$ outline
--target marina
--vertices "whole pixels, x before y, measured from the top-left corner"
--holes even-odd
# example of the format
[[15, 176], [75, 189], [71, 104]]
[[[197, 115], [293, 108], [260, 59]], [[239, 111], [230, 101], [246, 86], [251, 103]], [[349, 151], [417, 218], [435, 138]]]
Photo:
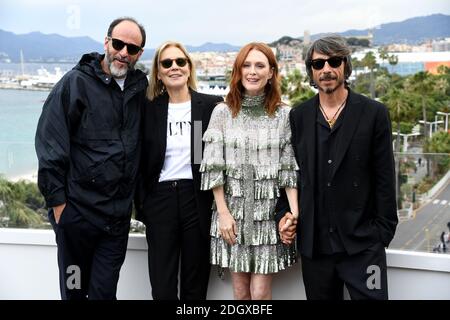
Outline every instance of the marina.
[[25, 73], [18, 75], [7, 71], [9, 70], [0, 70], [0, 89], [8, 89], [31, 90], [49, 91], [62, 77], [66, 71], [62, 71], [61, 67], [54, 67], [54, 71], [52, 73], [46, 68], [42, 66], [36, 70], [36, 73], [30, 74], [25, 74]]
[[7, 62], [6, 61], [0, 62], [0, 89], [30, 90], [37, 91], [48, 91], [60, 80], [65, 73], [72, 69], [75, 63], [59, 63], [37, 62], [25, 62], [21, 53], [21, 60], [19, 63]]

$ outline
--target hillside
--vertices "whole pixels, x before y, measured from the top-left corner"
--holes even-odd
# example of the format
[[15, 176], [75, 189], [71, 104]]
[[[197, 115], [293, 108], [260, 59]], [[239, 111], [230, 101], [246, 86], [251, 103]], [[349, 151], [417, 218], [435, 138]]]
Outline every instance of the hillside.
[[[72, 62], [78, 60], [83, 53], [95, 51], [103, 52], [103, 44], [96, 41], [89, 37], [66, 37], [56, 34], [45, 34], [38, 32], [18, 35], [11, 32], [0, 30], [0, 59], [10, 58], [14, 62], [20, 61], [20, 50], [22, 50], [25, 61], [39, 61], [46, 62], [67, 60]], [[367, 35], [369, 31], [373, 31], [373, 45], [380, 45], [394, 43], [401, 43], [416, 44], [431, 39], [450, 37], [450, 15], [434, 14], [429, 16], [411, 18], [400, 22], [394, 22], [375, 26], [371, 29], [357, 30], [348, 30], [339, 34], [349, 37]], [[218, 51], [222, 52], [237, 51], [239, 47], [224, 43], [214, 43], [208, 42], [200, 46], [191, 46], [187, 45], [187, 49], [192, 52]], [[302, 41], [302, 37], [294, 38], [287, 35], [271, 43], [271, 45], [292, 43], [292, 41]], [[146, 48], [142, 59], [150, 59], [155, 51], [151, 48]], [[310, 36], [313, 40], [323, 35], [323, 33]]]

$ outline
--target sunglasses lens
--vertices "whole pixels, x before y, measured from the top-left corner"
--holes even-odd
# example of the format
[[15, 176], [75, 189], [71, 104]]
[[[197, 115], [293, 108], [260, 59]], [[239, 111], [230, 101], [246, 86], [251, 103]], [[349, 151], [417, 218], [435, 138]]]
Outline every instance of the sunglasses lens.
[[178, 58], [174, 59], [165, 59], [160, 62], [163, 67], [167, 69], [171, 67], [173, 63], [174, 60], [179, 67], [184, 67], [187, 63], [188, 62], [187, 59], [183, 58]]
[[326, 61], [327, 63], [328, 61], [329, 66], [333, 68], [336, 68], [340, 66], [343, 60], [344, 62], [345, 58], [346, 57], [332, 57], [328, 59], [315, 59], [311, 61], [311, 66], [316, 70], [321, 70], [324, 66]]
[[161, 63], [162, 66], [167, 69], [171, 67], [173, 62], [171, 59], [164, 59], [166, 60], [162, 60]]
[[141, 49], [141, 48], [135, 45], [131, 44], [127, 44], [127, 50], [129, 54], [134, 55], [138, 53]]
[[342, 62], [343, 58], [339, 57], [333, 57], [328, 59], [328, 63], [332, 68], [336, 68], [340, 66]]
[[112, 45], [115, 50], [119, 51], [123, 49], [125, 45], [127, 46], [127, 50], [130, 55], [134, 55], [138, 53], [141, 49], [140, 47], [133, 44], [127, 44], [124, 42], [118, 39], [112, 38]]
[[311, 66], [316, 70], [321, 70], [324, 66], [326, 60], [322, 59], [316, 59], [311, 61]]
[[177, 65], [180, 67], [184, 67], [187, 63], [187, 59], [182, 58], [178, 58], [175, 60]]
[[119, 51], [122, 50], [125, 45], [126, 44], [122, 41], [118, 39], [114, 39], [113, 37], [112, 41], [112, 45], [114, 49]]

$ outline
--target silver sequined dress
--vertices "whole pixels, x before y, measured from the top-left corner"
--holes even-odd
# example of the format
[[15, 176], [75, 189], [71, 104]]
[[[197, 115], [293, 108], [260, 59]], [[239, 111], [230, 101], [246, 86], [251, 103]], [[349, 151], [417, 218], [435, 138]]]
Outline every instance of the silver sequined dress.
[[230, 109], [223, 102], [214, 108], [208, 128], [203, 137], [205, 144], [204, 155], [200, 170], [202, 174], [201, 189], [208, 190], [223, 185], [227, 207], [236, 221], [237, 227], [237, 243], [232, 246], [226, 243], [219, 235], [217, 210], [214, 203], [211, 229], [211, 264], [230, 269], [234, 272], [247, 272], [263, 274], [275, 273], [288, 267], [296, 261], [295, 243], [289, 246], [281, 243], [274, 218], [276, 201], [279, 196], [279, 187], [296, 187], [296, 174], [297, 166], [290, 141], [289, 106], [280, 106], [273, 117], [269, 117], [264, 110], [264, 96], [251, 97], [245, 96], [242, 102], [242, 109], [237, 117], [233, 118]]

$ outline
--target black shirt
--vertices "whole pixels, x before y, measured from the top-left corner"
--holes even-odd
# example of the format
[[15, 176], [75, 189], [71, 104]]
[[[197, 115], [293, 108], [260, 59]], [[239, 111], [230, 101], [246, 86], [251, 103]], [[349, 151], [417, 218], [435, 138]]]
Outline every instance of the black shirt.
[[345, 115], [346, 108], [343, 109], [332, 129], [331, 129], [319, 108], [317, 106], [316, 121], [316, 136], [315, 149], [317, 162], [315, 176], [315, 196], [314, 233], [315, 237], [314, 242], [314, 252], [317, 254], [331, 254], [345, 252], [345, 250], [338, 232], [335, 221], [339, 219], [333, 205], [331, 194], [332, 190], [331, 185], [331, 177], [336, 157], [336, 151], [339, 146], [339, 142], [342, 123]]

